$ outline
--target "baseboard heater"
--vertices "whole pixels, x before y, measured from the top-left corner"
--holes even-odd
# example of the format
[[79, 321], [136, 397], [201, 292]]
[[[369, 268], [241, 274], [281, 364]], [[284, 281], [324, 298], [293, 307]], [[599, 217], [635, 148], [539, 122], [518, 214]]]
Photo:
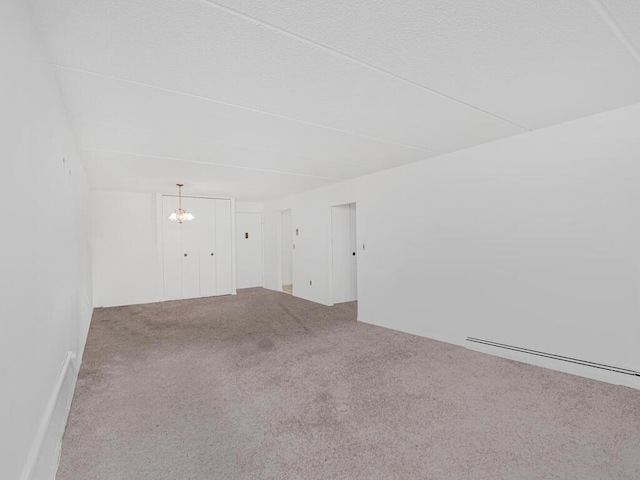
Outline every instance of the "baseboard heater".
[[633, 376], [640, 377], [640, 372], [624, 368], [607, 365], [573, 358], [534, 350], [516, 346], [499, 343], [470, 337], [466, 337], [466, 341], [514, 351], [557, 360], [595, 368]]

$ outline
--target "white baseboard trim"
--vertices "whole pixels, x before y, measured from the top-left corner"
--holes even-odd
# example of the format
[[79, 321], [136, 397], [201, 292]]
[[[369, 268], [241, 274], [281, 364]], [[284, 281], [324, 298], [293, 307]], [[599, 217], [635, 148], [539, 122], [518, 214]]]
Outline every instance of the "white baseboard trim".
[[[56, 446], [55, 451], [51, 458], [49, 472], [46, 480], [56, 480], [57, 471], [60, 461], [62, 450], [62, 436]], [[66, 424], [66, 418], [64, 423]]]
[[467, 342], [464, 346], [468, 349], [519, 362], [588, 378], [612, 384], [625, 386], [636, 389], [640, 389], [640, 377], [632, 376], [582, 365], [570, 363], [551, 358], [546, 358], [515, 351], [498, 348], [488, 345]]
[[[63, 432], [59, 432], [59, 437], [53, 458], [46, 459], [40, 458], [44, 443], [49, 433], [53, 415], [58, 405], [69, 368], [73, 364], [72, 360], [76, 358], [76, 352], [68, 352], [65, 357], [60, 373], [50, 397], [43, 415], [26, 462], [19, 480], [34, 480], [33, 475], [37, 468], [40, 472], [43, 468], [49, 473], [47, 478], [55, 478], [60, 451]], [[69, 405], [64, 405], [63, 410], [66, 414], [62, 425], [66, 424], [66, 415], [68, 415], [71, 399], [78, 374], [74, 374], [71, 384], [71, 393], [66, 400]], [[38, 465], [44, 462], [45, 464], [41, 467]]]
[[471, 343], [463, 339], [437, 335], [430, 332], [401, 329], [390, 325], [371, 322], [360, 317], [358, 312], [358, 321], [390, 329], [456, 345], [482, 353], [544, 368], [617, 385], [620, 385], [640, 390], [640, 377], [627, 375], [619, 373], [566, 362], [550, 358], [545, 358], [515, 351], [502, 349], [478, 343]]

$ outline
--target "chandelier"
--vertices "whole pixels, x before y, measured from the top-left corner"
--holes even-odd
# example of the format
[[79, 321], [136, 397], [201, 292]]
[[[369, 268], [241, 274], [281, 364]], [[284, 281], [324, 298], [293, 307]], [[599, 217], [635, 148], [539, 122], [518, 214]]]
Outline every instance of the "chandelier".
[[190, 213], [182, 208], [181, 199], [181, 189], [184, 185], [179, 183], [175, 185], [177, 185], [179, 189], [179, 204], [178, 209], [171, 213], [171, 214], [168, 218], [172, 221], [176, 221], [181, 224], [185, 221], [189, 221], [194, 219], [194, 216]]

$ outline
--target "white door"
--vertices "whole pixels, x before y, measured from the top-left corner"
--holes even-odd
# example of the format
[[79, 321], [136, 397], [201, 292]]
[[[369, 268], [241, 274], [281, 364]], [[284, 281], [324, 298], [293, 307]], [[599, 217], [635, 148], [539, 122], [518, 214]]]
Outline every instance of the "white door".
[[194, 219], [181, 224], [168, 220], [169, 215], [177, 208], [177, 197], [164, 196], [162, 226], [163, 246], [164, 286], [165, 300], [183, 299], [228, 294], [233, 293], [231, 214], [231, 200], [182, 197], [182, 202], [185, 209], [194, 215]]
[[216, 222], [215, 243], [216, 249], [215, 254], [217, 287], [216, 288], [216, 295], [225, 295], [234, 293], [233, 277], [233, 258], [231, 208], [231, 201], [223, 199], [215, 199], [215, 214]]
[[197, 201], [191, 212], [195, 218], [192, 222], [196, 227], [194, 232], [198, 238], [199, 287], [199, 297], [205, 297], [217, 295], [216, 261], [216, 229], [215, 204], [213, 200], [209, 199], [193, 199]]
[[183, 208], [195, 216], [193, 221], [186, 221], [181, 225], [183, 257], [182, 262], [183, 287], [182, 298], [184, 299], [200, 297], [200, 241], [202, 226], [204, 213], [202, 206], [206, 199], [190, 198], [183, 197], [182, 202]]
[[236, 276], [237, 288], [246, 288], [263, 286], [263, 251], [262, 228], [262, 213], [236, 213]]
[[333, 303], [339, 303], [357, 300], [357, 276], [356, 243], [355, 227], [356, 223], [355, 212], [355, 204], [333, 206], [331, 211], [332, 233], [332, 295]]

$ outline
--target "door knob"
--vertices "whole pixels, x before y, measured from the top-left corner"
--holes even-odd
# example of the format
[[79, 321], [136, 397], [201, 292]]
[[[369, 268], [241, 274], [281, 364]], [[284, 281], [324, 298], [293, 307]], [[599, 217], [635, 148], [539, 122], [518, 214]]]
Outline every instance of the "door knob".
[[187, 257], [189, 255], [186, 253], [184, 253], [184, 257]]
[[352, 252], [352, 255], [355, 256], [356, 254], [356, 252]]
[[214, 256], [214, 253], [209, 254], [212, 256]]

